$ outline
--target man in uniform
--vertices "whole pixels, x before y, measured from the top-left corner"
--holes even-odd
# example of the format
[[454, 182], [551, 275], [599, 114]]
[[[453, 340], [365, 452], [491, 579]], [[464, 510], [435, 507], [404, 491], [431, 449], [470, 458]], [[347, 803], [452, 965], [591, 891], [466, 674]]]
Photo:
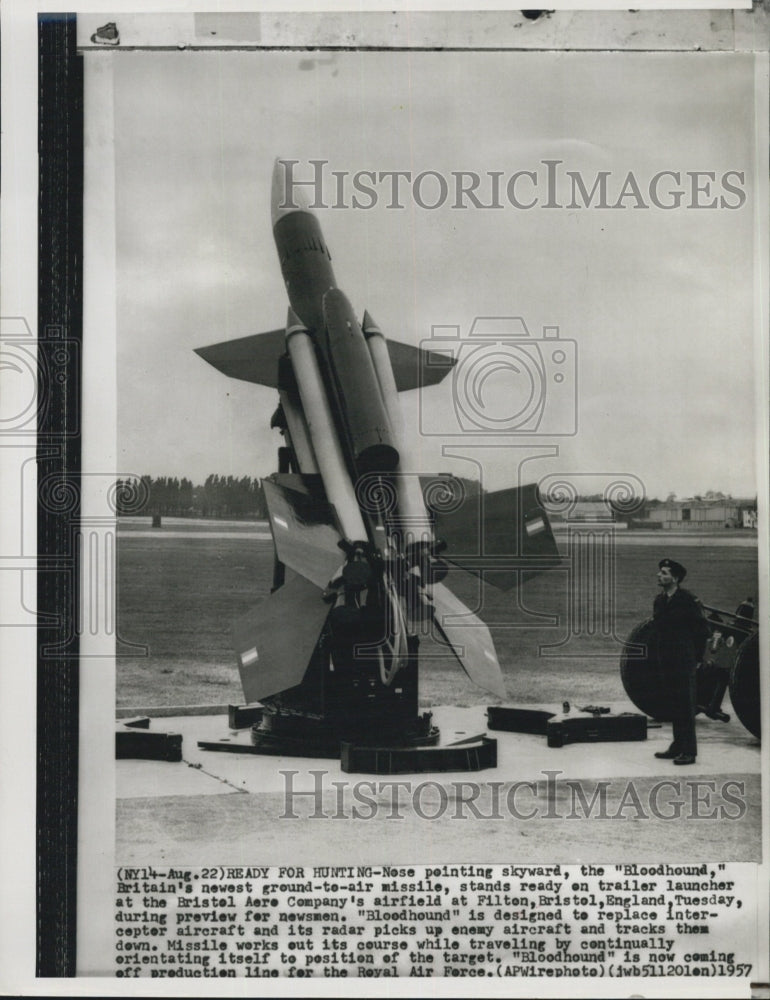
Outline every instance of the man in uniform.
[[695, 726], [696, 698], [695, 674], [697, 665], [703, 655], [709, 631], [700, 603], [694, 595], [680, 586], [686, 575], [686, 568], [676, 561], [666, 558], [660, 561], [657, 578], [661, 593], [654, 599], [653, 614], [658, 659], [670, 699], [673, 728], [673, 740], [668, 750], [654, 754], [657, 758], [672, 759], [675, 765], [686, 765], [695, 763], [697, 751]]

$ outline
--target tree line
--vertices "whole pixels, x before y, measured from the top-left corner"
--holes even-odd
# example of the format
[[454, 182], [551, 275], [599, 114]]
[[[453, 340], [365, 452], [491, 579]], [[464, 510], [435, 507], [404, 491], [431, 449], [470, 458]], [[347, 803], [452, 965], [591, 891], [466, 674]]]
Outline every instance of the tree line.
[[267, 514], [263, 491], [259, 479], [246, 476], [240, 478], [210, 474], [203, 484], [195, 485], [188, 478], [143, 476], [116, 480], [115, 507], [118, 516], [132, 515], [227, 518], [265, 518]]
[[[267, 510], [263, 491], [259, 478], [224, 476], [209, 474], [203, 484], [195, 485], [185, 477], [153, 477], [146, 475], [116, 480], [115, 507], [118, 516], [130, 515], [227, 518], [267, 518]], [[623, 503], [600, 494], [572, 496], [572, 502], [606, 502], [614, 512], [616, 519], [631, 522], [648, 519], [650, 510], [664, 502], [656, 498], [641, 497], [629, 510]], [[479, 483], [455, 476], [451, 478], [459, 482], [464, 494], [469, 497], [478, 492]], [[695, 500], [731, 500], [731, 496], [715, 491], [710, 491]], [[676, 494], [669, 494], [667, 501], [673, 500]], [[549, 499], [558, 502], [558, 494]]]

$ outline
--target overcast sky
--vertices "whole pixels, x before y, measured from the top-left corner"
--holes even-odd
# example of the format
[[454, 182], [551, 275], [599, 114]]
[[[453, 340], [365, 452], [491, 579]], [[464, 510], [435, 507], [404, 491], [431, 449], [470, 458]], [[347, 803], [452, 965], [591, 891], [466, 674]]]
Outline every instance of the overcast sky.
[[[115, 52], [117, 188], [119, 471], [204, 478], [209, 473], [263, 476], [274, 470], [278, 435], [267, 428], [277, 400], [275, 391], [228, 379], [193, 354], [193, 348], [284, 325], [287, 302], [270, 228], [270, 179], [275, 156], [299, 160], [298, 176], [309, 176], [308, 159], [328, 159], [328, 171], [472, 171], [486, 176], [478, 195], [489, 201], [489, 172], [535, 171], [537, 191], [525, 176], [515, 189], [523, 202], [538, 194], [541, 206], [503, 209], [452, 208], [453, 195], [435, 211], [418, 207], [407, 192], [402, 210], [388, 208], [388, 187], [379, 185], [377, 206], [318, 211], [339, 283], [360, 315], [367, 307], [388, 337], [415, 344], [430, 337], [433, 325], [458, 325], [465, 337], [475, 316], [523, 316], [534, 339], [549, 325], [576, 344], [577, 371], [557, 388], [546, 371], [545, 421], [565, 424], [557, 409], [576, 392], [579, 424], [575, 436], [539, 438], [559, 447], [559, 455], [531, 464], [531, 479], [550, 473], [633, 473], [652, 495], [690, 495], [712, 489], [748, 496], [755, 494], [753, 358], [753, 60], [732, 54], [482, 53]], [[649, 205], [649, 180], [660, 171], [714, 171], [717, 183], [700, 200], [720, 199], [739, 208], [692, 209], [689, 186], [679, 209], [637, 208], [631, 192], [620, 209], [544, 208], [547, 159], [561, 160], [560, 172], [579, 171], [589, 189], [599, 171], [608, 171], [609, 203], [614, 203], [630, 170]], [[408, 426], [426, 472], [450, 469], [471, 476], [473, 465], [441, 454], [442, 444], [470, 447], [481, 439], [438, 437], [432, 432], [455, 428], [451, 379], [437, 388], [402, 396]], [[481, 453], [484, 484], [495, 489], [515, 482], [513, 452]], [[517, 391], [511, 371], [497, 373], [484, 390], [505, 409]], [[742, 193], [731, 192], [720, 180], [727, 171], [744, 172], [727, 180]], [[560, 182], [557, 203], [568, 205], [571, 192]], [[435, 201], [437, 188], [425, 183], [423, 198]], [[663, 195], [676, 186], [670, 178], [660, 188]]]

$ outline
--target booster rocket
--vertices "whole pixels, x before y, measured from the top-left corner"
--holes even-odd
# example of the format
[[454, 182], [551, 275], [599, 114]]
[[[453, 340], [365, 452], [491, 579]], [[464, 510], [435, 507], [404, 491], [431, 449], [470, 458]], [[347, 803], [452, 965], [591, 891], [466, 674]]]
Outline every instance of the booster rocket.
[[[267, 600], [234, 626], [234, 638], [246, 700], [261, 701], [293, 691], [308, 701], [313, 670], [347, 675], [351, 689], [360, 687], [360, 676], [366, 676], [367, 697], [377, 699], [379, 688], [398, 688], [400, 672], [414, 664], [418, 635], [428, 621], [436, 638], [450, 649], [473, 681], [497, 697], [506, 697], [503, 677], [489, 630], [442, 582], [452, 557], [451, 531], [466, 538], [479, 524], [455, 524], [441, 542], [436, 539], [436, 517], [426, 509], [420, 478], [403, 426], [398, 392], [436, 385], [453, 369], [454, 358], [387, 339], [366, 310], [361, 321], [337, 282], [319, 220], [298, 187], [287, 191], [285, 165], [279, 158], [274, 165], [271, 202], [273, 234], [289, 302], [285, 327], [196, 350], [200, 356], [226, 375], [278, 389], [280, 404], [271, 424], [280, 428], [285, 440], [282, 469], [263, 483], [279, 569], [278, 586]], [[501, 491], [492, 507], [511, 514], [510, 532], [518, 555], [534, 545], [540, 554], [556, 555], [553, 536], [534, 489]], [[282, 566], [296, 574], [284, 582]], [[538, 533], [523, 529], [525, 517]]]

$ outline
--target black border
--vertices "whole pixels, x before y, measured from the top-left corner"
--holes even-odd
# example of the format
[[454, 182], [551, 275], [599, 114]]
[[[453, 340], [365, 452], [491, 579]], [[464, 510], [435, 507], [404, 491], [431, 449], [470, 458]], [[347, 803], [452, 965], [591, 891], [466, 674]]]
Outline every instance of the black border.
[[73, 13], [38, 16], [39, 90], [38, 129], [39, 190], [38, 201], [38, 392], [40, 401], [37, 449], [38, 488], [37, 507], [38, 568], [37, 585], [38, 622], [37, 683], [37, 918], [36, 975], [44, 978], [76, 975], [76, 892], [79, 676], [78, 601], [78, 540], [81, 457], [80, 417], [83, 290], [83, 62], [76, 50], [76, 17]]

